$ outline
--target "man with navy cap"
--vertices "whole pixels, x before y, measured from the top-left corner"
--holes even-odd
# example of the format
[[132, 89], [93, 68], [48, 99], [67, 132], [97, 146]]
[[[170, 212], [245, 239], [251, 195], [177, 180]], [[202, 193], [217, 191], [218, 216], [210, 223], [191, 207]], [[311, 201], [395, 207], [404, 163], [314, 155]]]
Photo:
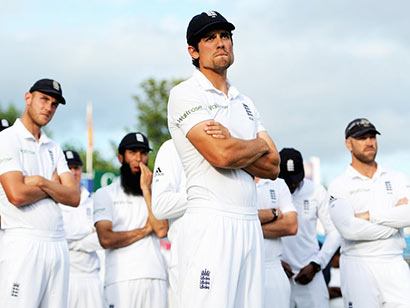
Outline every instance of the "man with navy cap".
[[[240, 93], [227, 78], [227, 71], [234, 61], [232, 34], [235, 27], [216, 11], [200, 13], [192, 18], [187, 29], [188, 52], [196, 69], [191, 78], [179, 84], [171, 90], [168, 106], [168, 126], [182, 163], [187, 180], [188, 205], [181, 222], [177, 241], [179, 246], [184, 248], [179, 250], [178, 271], [178, 295], [179, 307], [263, 307], [264, 294], [263, 238], [256, 205], [256, 188], [253, 176], [275, 179], [279, 171], [279, 157], [274, 143], [262, 125], [260, 114], [251, 100]], [[221, 132], [214, 126], [217, 121], [231, 133], [227, 138], [213, 138]]]
[[100, 243], [106, 250], [104, 291], [107, 303], [110, 307], [132, 307], [139, 308], [150, 307], [167, 308], [167, 278], [165, 261], [160, 251], [159, 238], [167, 236], [168, 226], [167, 220], [158, 220], [153, 216], [151, 206], [151, 191], [152, 173], [147, 166], [148, 162], [148, 153], [151, 149], [147, 137], [138, 131], [126, 135], [119, 144], [118, 151], [118, 159], [121, 164], [119, 179], [113, 183], [97, 190], [94, 199], [94, 219]]
[[68, 298], [68, 308], [97, 307], [104, 307], [104, 300], [102, 283], [99, 275], [100, 267], [100, 261], [96, 251], [102, 249], [100, 244], [94, 227], [93, 212], [93, 201], [89, 192], [81, 183], [83, 163], [79, 154], [73, 150], [65, 150], [64, 153], [68, 166], [74, 177], [75, 181], [81, 192], [81, 200], [80, 205], [76, 208], [68, 207], [60, 204], [63, 216], [64, 228], [69, 249], [70, 263], [70, 278]]
[[[340, 244], [340, 237], [330, 218], [328, 206], [329, 202], [329, 195], [323, 186], [314, 183], [310, 180], [305, 178], [302, 154], [298, 150], [291, 148], [285, 148], [280, 151], [280, 156], [281, 160], [279, 177], [285, 180], [292, 195], [292, 200], [298, 215], [298, 231], [296, 235], [282, 238], [283, 248], [283, 264], [286, 272], [290, 280], [291, 288], [291, 294], [290, 307], [307, 308], [325, 308], [329, 306], [329, 295], [321, 269], [325, 268], [328, 263]], [[326, 233], [326, 238], [321, 248], [318, 246], [316, 226], [319, 219]]]
[[26, 106], [21, 119], [17, 119], [14, 125], [0, 133], [0, 181], [2, 187], [0, 193], [0, 204], [2, 219], [2, 226], [5, 230], [0, 249], [0, 307], [66, 307], [69, 276], [68, 251], [64, 233], [62, 214], [58, 202], [70, 206], [77, 207], [80, 201], [80, 192], [68, 167], [63, 152], [58, 144], [46, 136], [42, 128], [51, 121], [59, 105], [66, 103], [59, 83], [51, 79], [41, 79], [35, 83], [25, 95]]
[[343, 238], [341, 248], [340, 268], [341, 272], [341, 289], [346, 307], [410, 307], [410, 273], [409, 268], [403, 257], [403, 251], [405, 247], [403, 228], [410, 226], [410, 179], [402, 173], [385, 169], [375, 161], [378, 148], [376, 135], [381, 135], [374, 125], [366, 118], [359, 118], [350, 122], [345, 129], [345, 144], [351, 155], [351, 163], [343, 174], [336, 178], [329, 186], [329, 191], [333, 198], [330, 205], [330, 212], [333, 222]]

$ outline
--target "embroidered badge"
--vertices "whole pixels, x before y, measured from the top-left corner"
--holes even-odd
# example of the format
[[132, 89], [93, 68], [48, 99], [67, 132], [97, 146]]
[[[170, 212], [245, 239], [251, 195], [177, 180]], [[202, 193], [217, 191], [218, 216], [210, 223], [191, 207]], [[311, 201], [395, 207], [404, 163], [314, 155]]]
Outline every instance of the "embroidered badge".
[[201, 271], [200, 280], [200, 289], [209, 289], [210, 287], [210, 271], [206, 269], [205, 269]]
[[392, 186], [390, 181], [386, 181], [385, 183], [386, 191], [388, 194], [392, 194], [393, 193]]
[[11, 296], [16, 297], [18, 297], [20, 289], [20, 284], [18, 283], [13, 283], [12, 291], [11, 292]]
[[303, 206], [304, 210], [304, 212], [307, 212], [305, 213], [309, 212], [309, 200], [304, 200]]
[[272, 203], [276, 203], [277, 199], [276, 198], [276, 194], [274, 189], [270, 189], [270, 196]]

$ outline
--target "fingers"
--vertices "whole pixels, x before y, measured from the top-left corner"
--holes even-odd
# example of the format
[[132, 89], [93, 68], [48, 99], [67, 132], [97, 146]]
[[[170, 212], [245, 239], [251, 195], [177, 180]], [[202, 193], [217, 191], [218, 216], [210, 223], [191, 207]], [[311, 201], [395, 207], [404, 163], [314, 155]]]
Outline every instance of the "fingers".
[[229, 130], [220, 123], [218, 122], [210, 121], [208, 122], [207, 122], [205, 127], [204, 129], [207, 134], [215, 138], [220, 139], [225, 139], [230, 138], [230, 135]]
[[408, 198], [406, 197], [399, 199], [396, 204], [395, 206], [398, 206], [408, 204]]

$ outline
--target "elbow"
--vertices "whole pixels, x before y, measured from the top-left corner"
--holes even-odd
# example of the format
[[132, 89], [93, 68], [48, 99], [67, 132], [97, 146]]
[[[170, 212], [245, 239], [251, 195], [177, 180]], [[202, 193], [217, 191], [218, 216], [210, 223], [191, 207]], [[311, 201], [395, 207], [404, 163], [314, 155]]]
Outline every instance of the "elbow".
[[8, 201], [13, 205], [16, 207], [18, 207], [22, 206], [26, 204], [24, 198], [20, 196], [8, 196]]
[[162, 227], [164, 228], [160, 228], [160, 229], [155, 231], [156, 236], [159, 238], [165, 238], [167, 235], [168, 231], [168, 227]]
[[298, 231], [298, 225], [297, 223], [295, 224], [290, 225], [290, 227], [288, 229], [288, 235], [293, 236], [291, 235], [296, 235]]
[[108, 240], [104, 239], [99, 237], [99, 241], [101, 246], [102, 246], [103, 249], [107, 249], [111, 248], [111, 246]]

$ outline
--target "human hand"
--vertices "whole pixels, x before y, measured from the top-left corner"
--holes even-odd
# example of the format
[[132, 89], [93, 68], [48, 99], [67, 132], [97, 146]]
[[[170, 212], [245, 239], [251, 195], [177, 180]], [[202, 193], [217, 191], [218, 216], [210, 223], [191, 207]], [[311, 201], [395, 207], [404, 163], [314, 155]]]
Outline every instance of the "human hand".
[[407, 205], [409, 200], [408, 199], [407, 197], [402, 197], [404, 198], [399, 199], [395, 205], [395, 206], [406, 205]]
[[289, 264], [282, 260], [281, 259], [282, 266], [288, 278], [291, 278], [294, 274], [292, 270], [292, 269]]
[[35, 186], [40, 187], [42, 182], [44, 179], [43, 177], [36, 175], [34, 176], [24, 176], [23, 180], [25, 185]]
[[355, 213], [355, 217], [363, 220], [369, 221], [370, 219], [370, 215], [369, 211], [365, 211], [367, 212]]
[[222, 139], [229, 139], [231, 136], [229, 130], [219, 122], [210, 121], [206, 123], [206, 127], [204, 129], [207, 134], [212, 136], [213, 138]]
[[61, 183], [60, 177], [59, 176], [57, 172], [57, 170], [55, 170], [53, 174], [52, 181], [57, 183]]
[[140, 186], [141, 190], [143, 190], [143, 191], [151, 188], [152, 179], [152, 175], [153, 176], [151, 171], [144, 163], [140, 162], [139, 165], [140, 171], [141, 169]]
[[316, 273], [312, 264], [308, 264], [300, 270], [298, 274], [295, 278], [295, 281], [300, 284], [305, 285], [311, 282], [314, 277]]

